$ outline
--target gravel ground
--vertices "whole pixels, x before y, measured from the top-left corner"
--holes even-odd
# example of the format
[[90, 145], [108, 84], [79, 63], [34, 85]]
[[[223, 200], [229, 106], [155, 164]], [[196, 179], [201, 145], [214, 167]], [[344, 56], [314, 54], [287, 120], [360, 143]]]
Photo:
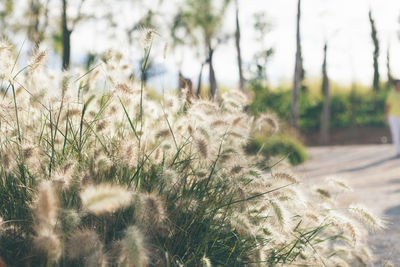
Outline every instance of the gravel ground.
[[332, 175], [340, 177], [345, 180], [353, 187], [354, 191], [343, 196], [341, 200], [343, 204], [360, 203], [365, 205], [373, 211], [386, 219], [389, 223], [388, 228], [384, 231], [370, 235], [370, 242], [377, 257], [374, 266], [385, 266], [385, 262], [389, 260], [396, 266], [400, 266], [400, 158], [395, 158], [392, 145], [355, 145], [353, 146], [312, 147], [308, 149], [310, 159], [304, 164], [296, 167], [296, 172], [302, 176], [303, 182], [311, 184], [316, 179], [322, 179]]

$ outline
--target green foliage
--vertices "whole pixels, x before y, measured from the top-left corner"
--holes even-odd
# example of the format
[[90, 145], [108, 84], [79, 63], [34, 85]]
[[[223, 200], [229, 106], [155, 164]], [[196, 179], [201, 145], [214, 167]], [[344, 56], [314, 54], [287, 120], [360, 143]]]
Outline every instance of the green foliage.
[[[221, 5], [216, 5], [213, 1], [209, 0], [200, 1], [194, 0], [187, 0], [181, 10], [177, 14], [174, 19], [171, 31], [172, 36], [175, 44], [181, 44], [190, 42], [193, 44], [199, 44], [209, 46], [213, 40], [222, 24], [223, 16], [230, 1], [231, 0], [225, 0], [219, 1]], [[178, 33], [179, 29], [183, 29], [185, 33], [185, 36], [179, 36]], [[200, 31], [200, 36], [195, 34]]]
[[5, 38], [9, 37], [8, 34], [12, 33], [12, 30], [15, 30], [16, 26], [12, 24], [12, 20], [10, 19], [15, 11], [15, 4], [13, 0], [5, 0], [0, 2], [0, 26], [2, 29], [1, 38]]
[[283, 156], [288, 155], [288, 158], [291, 164], [296, 165], [302, 163], [307, 159], [307, 155], [305, 147], [298, 141], [292, 137], [287, 135], [280, 136], [278, 135], [273, 137], [265, 143], [265, 145], [262, 151], [265, 155], [270, 156]]
[[247, 147], [247, 151], [254, 154], [260, 151], [266, 158], [279, 157], [287, 157], [289, 161], [292, 165], [297, 165], [307, 160], [307, 153], [305, 147], [299, 141], [292, 137], [288, 135], [277, 135], [270, 138], [266, 138], [262, 136], [257, 136], [251, 140]]
[[268, 111], [273, 111], [280, 118], [288, 122], [290, 115], [291, 91], [285, 90], [279, 88], [276, 90], [270, 90], [265, 84], [254, 82], [248, 86], [254, 93], [254, 97], [252, 102], [249, 107], [251, 112], [255, 115]]
[[[331, 95], [331, 114], [330, 129], [353, 127], [374, 126], [385, 126], [384, 115], [384, 109], [387, 91], [372, 92], [367, 90], [342, 89], [333, 91]], [[253, 114], [261, 113], [269, 110], [274, 112], [279, 118], [285, 121], [289, 121], [291, 100], [291, 91], [286, 88], [281, 88], [271, 89], [264, 85], [255, 82], [251, 88], [254, 92], [255, 96], [253, 101], [250, 106], [250, 109]], [[323, 97], [319, 94], [314, 94], [309, 91], [303, 91], [299, 97], [299, 129], [303, 132], [318, 131], [320, 127], [320, 119], [323, 103]]]

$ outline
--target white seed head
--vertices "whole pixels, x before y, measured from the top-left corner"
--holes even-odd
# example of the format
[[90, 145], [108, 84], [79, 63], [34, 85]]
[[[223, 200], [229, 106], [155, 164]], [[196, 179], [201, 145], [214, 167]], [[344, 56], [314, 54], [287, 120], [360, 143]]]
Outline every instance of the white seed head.
[[96, 232], [92, 230], [76, 230], [68, 239], [66, 245], [66, 249], [68, 258], [73, 260], [82, 259], [102, 251], [103, 246], [99, 239], [99, 238]]
[[37, 220], [37, 225], [41, 227], [53, 227], [57, 224], [58, 210], [58, 201], [54, 191], [53, 185], [52, 185], [51, 181], [43, 181], [39, 186], [38, 193], [37, 197], [34, 203], [35, 216]]
[[385, 228], [386, 228], [385, 222], [377, 216], [370, 211], [369, 209], [362, 205], [358, 204], [356, 205], [352, 205], [349, 207], [349, 211], [356, 215], [357, 217], [371, 228], [374, 230], [381, 230]]
[[130, 192], [121, 186], [105, 184], [101, 184], [97, 185], [91, 185], [87, 187], [81, 192], [80, 196], [82, 201], [82, 205], [84, 209], [95, 214], [107, 213], [108, 212], [113, 212], [130, 204], [132, 196], [132, 192]]
[[135, 226], [130, 226], [126, 229], [124, 238], [120, 242], [120, 253], [118, 261], [121, 266], [139, 267], [143, 267], [147, 266], [149, 262], [149, 258], [147, 249], [145, 248], [145, 244], [143, 235], [139, 228]]
[[212, 265], [210, 259], [204, 256], [201, 258], [201, 261], [202, 267], [212, 267]]
[[34, 248], [40, 252], [45, 254], [49, 261], [52, 262], [56, 261], [60, 258], [62, 250], [61, 247], [61, 243], [58, 236], [51, 230], [47, 228], [43, 228], [37, 231], [37, 236], [35, 236], [33, 240]]

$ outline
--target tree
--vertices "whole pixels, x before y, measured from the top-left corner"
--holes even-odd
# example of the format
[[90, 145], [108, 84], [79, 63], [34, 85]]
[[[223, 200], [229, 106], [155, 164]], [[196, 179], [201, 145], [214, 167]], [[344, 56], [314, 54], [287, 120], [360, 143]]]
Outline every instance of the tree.
[[388, 89], [391, 85], [393, 81], [393, 77], [391, 69], [390, 58], [390, 44], [387, 49], [386, 60], [387, 76], [387, 81], [386, 86]]
[[28, 29], [28, 39], [32, 42], [34, 49], [38, 48], [40, 44], [44, 39], [46, 30], [48, 26], [49, 16], [48, 14], [49, 10], [49, 4], [50, 0], [40, 1], [42, 0], [30, 0], [29, 11], [28, 9], [29, 23], [27, 27]]
[[200, 73], [199, 71], [198, 81], [196, 93], [196, 96], [199, 97], [201, 92], [201, 87], [202, 75], [204, 66], [206, 63], [207, 62], [203, 62], [202, 64], [201, 62]]
[[371, 10], [369, 10], [369, 18], [371, 29], [371, 36], [373, 43], [374, 47], [373, 56], [373, 67], [374, 71], [373, 78], [373, 89], [375, 92], [379, 91], [379, 69], [378, 65], [379, 53], [380, 50], [379, 45], [379, 41], [377, 36], [377, 32], [374, 19], [373, 19]]
[[296, 50], [295, 61], [294, 82], [294, 86], [292, 91], [291, 112], [291, 118], [290, 122], [291, 126], [296, 128], [298, 127], [297, 123], [298, 119], [298, 97], [300, 89], [302, 79], [304, 75], [303, 74], [302, 58], [301, 51], [300, 28], [301, 6], [301, 0], [298, 0], [297, 10], [296, 31]]
[[135, 41], [132, 35], [135, 32], [143, 30], [145, 28], [149, 29], [153, 29], [157, 28], [157, 24], [155, 19], [157, 14], [157, 13], [150, 9], [149, 9], [143, 17], [138, 20], [140, 21], [135, 22], [133, 26], [129, 28], [126, 32], [130, 44], [133, 45]]
[[[80, 0], [79, 7], [78, 5], [77, 13], [76, 17], [72, 19], [67, 16], [68, 4], [68, 0], [62, 0], [62, 8], [61, 21], [62, 43], [62, 69], [65, 70], [69, 69], [70, 64], [71, 48], [71, 35], [75, 28], [78, 22], [83, 19], [84, 16], [81, 13], [83, 5], [85, 1], [86, 0]], [[71, 21], [71, 23], [68, 22]]]
[[[175, 43], [184, 44], [188, 44], [188, 42], [192, 45], [198, 46], [202, 50], [204, 51], [205, 57], [204, 64], [208, 64], [209, 68], [210, 97], [213, 98], [216, 96], [217, 84], [213, 63], [213, 56], [216, 48], [221, 42], [225, 41], [225, 37], [220, 35], [219, 31], [222, 25], [224, 15], [230, 0], [222, 0], [220, 5], [216, 6], [212, 0], [204, 0], [200, 1], [196, 0], [186, 0], [184, 7], [175, 16], [171, 32], [172, 37]], [[183, 33], [179, 31], [183, 29]]]
[[13, 24], [13, 22], [11, 18], [15, 11], [15, 4], [13, 0], [2, 0], [4, 1], [0, 1], [0, 23], [1, 33], [0, 38], [7, 38], [10, 32], [12, 32]]
[[325, 42], [323, 53], [322, 75], [322, 88], [324, 100], [323, 105], [320, 124], [320, 132], [321, 144], [322, 144], [326, 145], [329, 141], [329, 134], [330, 112], [330, 95], [329, 80], [327, 72], [327, 42]]
[[235, 13], [236, 21], [235, 42], [237, 54], [238, 67], [239, 77], [239, 87], [242, 92], [246, 92], [245, 81], [243, 74], [243, 70], [241, 52], [240, 40], [241, 36], [239, 18], [239, 5], [238, 0], [235, 0]]
[[260, 50], [257, 50], [253, 56], [253, 60], [250, 66], [251, 77], [249, 79], [252, 83], [256, 82], [257, 83], [262, 83], [266, 81], [268, 77], [266, 72], [267, 68], [267, 64], [270, 58], [274, 53], [274, 49], [266, 43], [266, 37], [272, 28], [270, 22], [266, 18], [265, 12], [261, 11], [262, 12], [257, 12], [253, 14], [254, 21], [253, 26], [256, 34], [255, 41], [259, 44]]

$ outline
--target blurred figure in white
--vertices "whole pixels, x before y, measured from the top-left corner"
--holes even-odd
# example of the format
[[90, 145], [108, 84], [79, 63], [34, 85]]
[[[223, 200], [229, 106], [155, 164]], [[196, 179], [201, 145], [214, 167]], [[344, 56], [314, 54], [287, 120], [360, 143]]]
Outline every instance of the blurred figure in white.
[[385, 110], [385, 116], [388, 120], [390, 126], [392, 138], [392, 142], [395, 148], [396, 158], [400, 158], [400, 80], [393, 80], [394, 87], [389, 93], [386, 101]]

